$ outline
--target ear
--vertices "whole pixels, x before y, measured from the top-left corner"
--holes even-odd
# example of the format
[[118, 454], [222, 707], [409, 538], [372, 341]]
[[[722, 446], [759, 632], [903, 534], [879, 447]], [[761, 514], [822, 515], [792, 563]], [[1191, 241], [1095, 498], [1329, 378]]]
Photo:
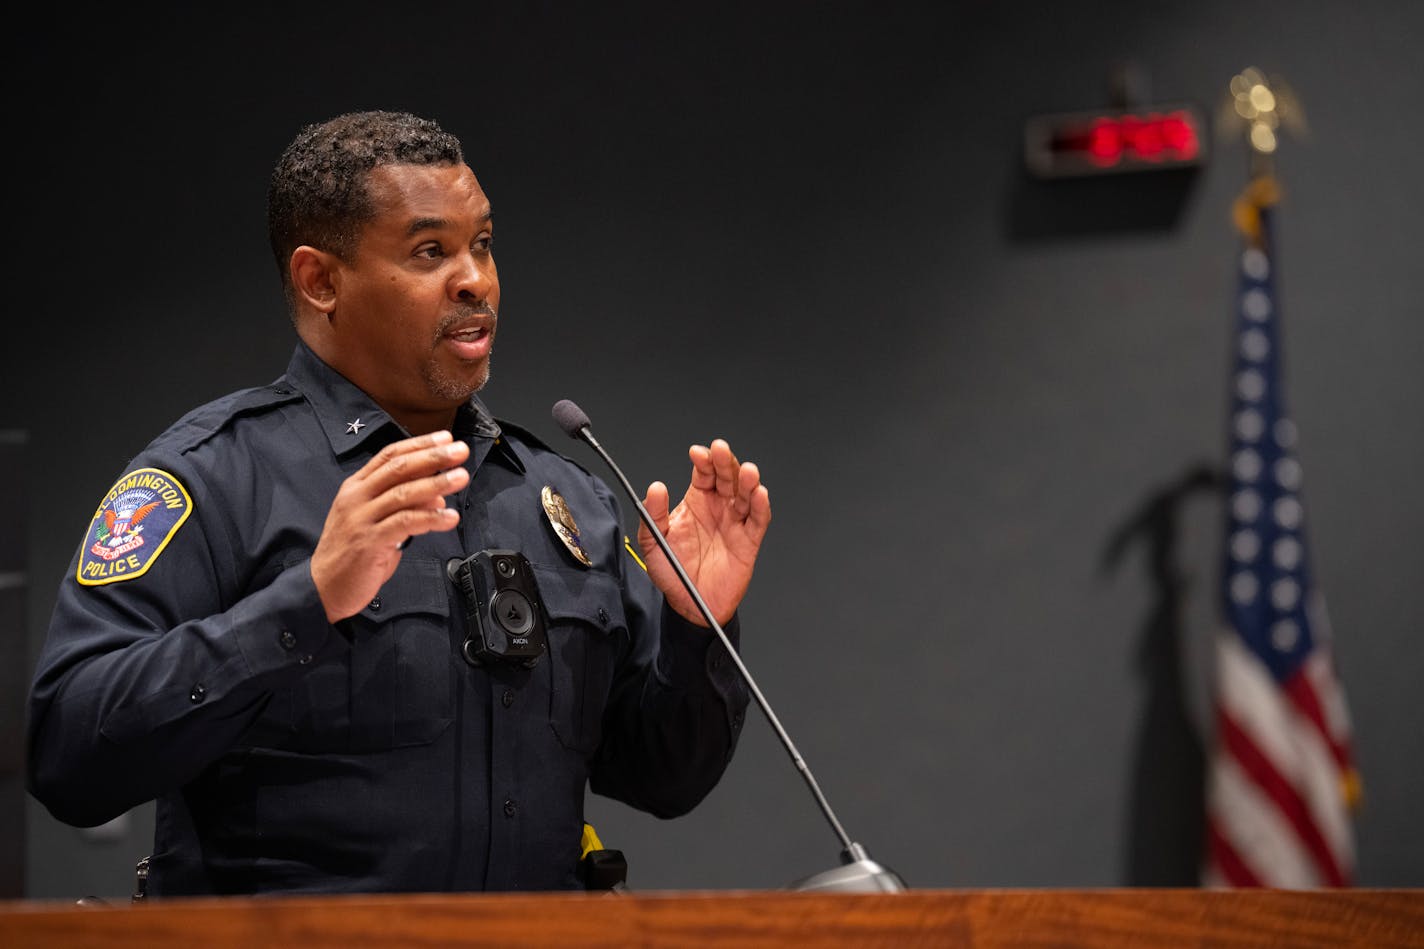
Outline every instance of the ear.
[[319, 250], [308, 245], [301, 245], [294, 250], [289, 262], [289, 272], [297, 306], [302, 311], [316, 311], [330, 318], [336, 307], [336, 281], [333, 275], [339, 263], [335, 255]]

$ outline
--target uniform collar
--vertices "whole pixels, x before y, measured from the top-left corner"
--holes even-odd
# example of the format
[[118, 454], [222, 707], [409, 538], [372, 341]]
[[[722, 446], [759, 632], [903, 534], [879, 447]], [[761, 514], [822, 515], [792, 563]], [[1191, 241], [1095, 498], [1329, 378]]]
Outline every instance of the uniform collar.
[[[362, 450], [373, 454], [386, 444], [407, 437], [408, 433], [363, 391], [323, 361], [302, 341], [298, 339], [283, 381], [302, 394], [311, 406], [335, 456], [343, 457]], [[500, 426], [477, 396], [472, 395], [467, 403], [459, 407], [452, 430], [455, 437], [470, 441], [478, 464], [486, 455], [500, 458], [520, 472], [525, 470], [524, 464], [501, 434]]]

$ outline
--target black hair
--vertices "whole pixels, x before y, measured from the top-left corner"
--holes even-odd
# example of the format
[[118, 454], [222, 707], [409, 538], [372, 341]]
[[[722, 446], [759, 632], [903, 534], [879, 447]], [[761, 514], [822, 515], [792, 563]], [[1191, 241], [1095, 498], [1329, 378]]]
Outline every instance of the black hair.
[[306, 126], [283, 151], [274, 168], [268, 190], [269, 237], [284, 289], [291, 301], [289, 262], [293, 251], [303, 243], [334, 254], [344, 260], [351, 260], [362, 227], [376, 215], [367, 185], [370, 171], [379, 166], [398, 164], [429, 165], [456, 165], [465, 163], [460, 141], [433, 121], [404, 112], [368, 111], [342, 114], [327, 121]]

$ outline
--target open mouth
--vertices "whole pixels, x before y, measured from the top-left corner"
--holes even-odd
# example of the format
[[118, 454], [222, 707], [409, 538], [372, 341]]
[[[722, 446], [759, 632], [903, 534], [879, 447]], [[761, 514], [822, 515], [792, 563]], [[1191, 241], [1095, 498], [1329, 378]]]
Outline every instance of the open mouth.
[[457, 342], [468, 343], [483, 339], [489, 335], [489, 330], [484, 327], [470, 327], [447, 334], [447, 337]]
[[476, 313], [462, 319], [444, 331], [440, 338], [454, 349], [456, 355], [463, 359], [480, 359], [489, 355], [494, 333], [494, 318], [492, 314]]

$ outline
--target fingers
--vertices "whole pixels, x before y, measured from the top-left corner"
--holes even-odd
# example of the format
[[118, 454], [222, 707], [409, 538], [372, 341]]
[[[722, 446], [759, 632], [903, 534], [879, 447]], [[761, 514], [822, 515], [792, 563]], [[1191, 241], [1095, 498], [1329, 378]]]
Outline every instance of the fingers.
[[471, 476], [463, 466], [470, 449], [464, 441], [454, 441], [446, 430], [385, 445], [368, 463], [345, 480], [334, 498], [310, 562], [312, 578], [330, 621], [335, 622], [360, 610], [393, 574], [402, 549], [411, 537], [454, 528], [460, 520], [456, 511], [445, 505], [445, 496], [465, 488]]
[[438, 512], [445, 507], [444, 496], [461, 491], [469, 482], [469, 472], [462, 467], [439, 472], [424, 478], [398, 483], [368, 501], [366, 515], [370, 520], [379, 522], [399, 512], [410, 510], [423, 513]]
[[735, 474], [734, 489], [731, 508], [741, 517], [745, 518], [750, 509], [752, 496], [760, 486], [759, 468], [753, 463], [748, 462], [739, 466]]
[[458, 521], [458, 512], [442, 505], [438, 508], [415, 509], [407, 508], [399, 510], [377, 523], [373, 529], [373, 541], [389, 543], [401, 550], [409, 538], [431, 532], [447, 530], [455, 526]]
[[438, 526], [425, 528], [437, 530], [449, 517], [439, 513], [444, 506], [444, 496], [457, 492], [468, 484], [470, 473], [460, 465], [468, 456], [470, 447], [463, 441], [451, 441], [450, 432], [441, 431], [404, 440], [386, 446], [344, 484], [339, 498], [360, 510], [360, 520], [385, 532], [384, 523], [397, 513], [409, 510], [428, 515], [414, 520]]
[[715, 490], [716, 484], [715, 470], [710, 450], [706, 446], [694, 445], [689, 448], [689, 458], [692, 464], [691, 487], [696, 490]]
[[771, 521], [771, 509], [768, 489], [763, 485], [758, 485], [750, 495], [746, 522], [755, 532], [758, 542], [765, 534]]
[[715, 490], [718, 495], [730, 499], [736, 497], [739, 474], [739, 463], [725, 439], [714, 439], [709, 446], [694, 445], [689, 448], [689, 456], [693, 466], [691, 486], [699, 490]]
[[732, 499], [736, 497], [739, 480], [739, 462], [726, 441], [721, 439], [717, 439], [712, 442], [709, 450], [716, 480], [716, 493], [725, 498]]
[[740, 463], [725, 439], [714, 439], [709, 446], [693, 445], [689, 450], [689, 457], [693, 465], [691, 489], [712, 492], [727, 502], [735, 520], [750, 520], [763, 531], [770, 520], [769, 491], [761, 484], [759, 468], [752, 462]]
[[749, 462], [739, 466], [736, 496], [729, 506], [733, 520], [745, 523], [759, 543], [768, 528], [771, 518], [769, 492], [766, 486], [761, 484], [759, 470], [755, 464]]
[[398, 441], [384, 447], [364, 466], [352, 476], [351, 481], [365, 489], [368, 497], [374, 497], [398, 485], [461, 465], [469, 456], [469, 445], [463, 441], [452, 441], [449, 431], [439, 431], [426, 435]]

